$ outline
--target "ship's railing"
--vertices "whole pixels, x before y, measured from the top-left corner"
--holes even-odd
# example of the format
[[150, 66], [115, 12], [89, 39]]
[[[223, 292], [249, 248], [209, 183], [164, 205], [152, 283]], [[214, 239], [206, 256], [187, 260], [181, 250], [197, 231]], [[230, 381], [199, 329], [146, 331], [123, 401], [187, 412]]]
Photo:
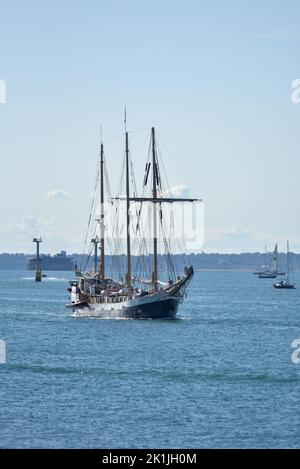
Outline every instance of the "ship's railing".
[[91, 297], [89, 301], [90, 303], [95, 304], [108, 304], [119, 303], [124, 302], [130, 298], [123, 296], [116, 296], [114, 297]]

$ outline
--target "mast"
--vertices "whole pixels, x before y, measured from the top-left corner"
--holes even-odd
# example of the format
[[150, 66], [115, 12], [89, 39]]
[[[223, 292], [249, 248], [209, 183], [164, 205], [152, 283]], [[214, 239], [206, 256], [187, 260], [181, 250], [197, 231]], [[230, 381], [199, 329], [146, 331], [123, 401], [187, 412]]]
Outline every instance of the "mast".
[[275, 267], [274, 269], [277, 274], [278, 270], [278, 248], [277, 243], [276, 243], [274, 251], [274, 256], [275, 260], [274, 258]]
[[265, 272], [267, 272], [267, 247], [265, 244]]
[[[128, 133], [126, 130], [125, 135], [125, 155], [126, 165], [125, 163], [126, 169], [126, 224], [127, 230], [126, 228], [127, 238], [127, 268], [126, 283], [128, 288], [131, 288], [131, 255], [130, 232], [130, 200], [129, 165], [129, 148], [128, 137]], [[126, 129], [126, 109], [125, 111], [125, 131]]]
[[271, 263], [269, 269], [269, 271], [272, 273], [276, 273], [277, 275], [278, 269], [278, 248], [276, 243], [272, 256]]
[[289, 285], [289, 241], [287, 241], [287, 282]]
[[[154, 291], [157, 291], [158, 269], [157, 246], [157, 216], [156, 203], [153, 203], [153, 269], [152, 280]], [[153, 200], [157, 200], [157, 174], [158, 170], [156, 160], [156, 156], [155, 133], [155, 129], [153, 126], [151, 130], [152, 146], [152, 161], [153, 183], [152, 194]]]
[[104, 228], [104, 147], [101, 141], [100, 162], [100, 273], [99, 271], [100, 277], [100, 283], [104, 288], [105, 282], [105, 251]]

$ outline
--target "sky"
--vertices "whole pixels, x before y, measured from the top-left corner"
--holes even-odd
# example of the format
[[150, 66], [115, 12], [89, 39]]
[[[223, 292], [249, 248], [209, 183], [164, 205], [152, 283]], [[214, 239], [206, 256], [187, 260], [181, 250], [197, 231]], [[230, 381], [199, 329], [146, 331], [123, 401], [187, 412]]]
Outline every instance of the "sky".
[[[300, 160], [299, 155], [300, 106], [291, 99], [293, 81], [300, 77], [300, 3], [296, 0], [231, 0], [139, 1], [65, 0], [46, 2], [12, 0], [0, 3], [0, 82], [5, 84], [6, 94], [4, 103], [4, 86], [0, 87], [0, 136], [1, 182], [0, 252], [33, 252], [32, 236], [43, 236], [43, 252], [53, 253], [65, 248], [69, 252], [80, 252], [99, 152], [100, 126], [102, 131], [108, 168], [113, 191], [117, 190], [124, 149], [123, 109], [127, 105], [127, 118], [133, 160], [137, 168], [137, 180], [142, 179], [142, 164], [147, 156], [139, 151], [140, 145], [148, 136], [149, 128], [154, 125], [166, 149], [170, 178], [175, 186], [189, 185], [191, 193], [205, 202], [204, 243], [198, 251], [217, 252], [263, 251], [266, 243], [271, 250], [277, 241], [281, 250], [285, 250], [285, 239], [290, 239], [292, 251], [300, 252], [300, 229], [298, 216]], [[174, 161], [180, 170], [172, 170]]]

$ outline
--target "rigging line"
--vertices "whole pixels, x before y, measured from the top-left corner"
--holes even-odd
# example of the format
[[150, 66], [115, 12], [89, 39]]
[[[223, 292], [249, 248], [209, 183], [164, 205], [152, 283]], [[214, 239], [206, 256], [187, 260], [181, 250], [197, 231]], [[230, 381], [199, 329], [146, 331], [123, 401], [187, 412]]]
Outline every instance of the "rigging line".
[[119, 223], [118, 206], [112, 204], [111, 208], [110, 213], [111, 226], [113, 227], [112, 234], [112, 238], [113, 242], [112, 243], [113, 247], [112, 252], [114, 257], [114, 261], [116, 265], [119, 269], [121, 271], [125, 268], [122, 264], [122, 260], [120, 257], [120, 263], [118, 257], [121, 253], [120, 244], [119, 227]]
[[[136, 230], [137, 232], [141, 232], [141, 220], [143, 204], [141, 201], [139, 209], [137, 207], [137, 211]], [[146, 169], [149, 164], [151, 155], [151, 139], [150, 139], [148, 147], [148, 154], [147, 156]], [[146, 239], [141, 237], [142, 241], [142, 247], [144, 247], [144, 250], [148, 257], [149, 255], [149, 251], [147, 248], [147, 244]], [[144, 184], [143, 183], [142, 196], [143, 197], [144, 197], [146, 189], [146, 185]], [[146, 267], [147, 269], [147, 266], [151, 274], [150, 261], [148, 258], [148, 263]], [[151, 217], [147, 219], [151, 224]], [[144, 143], [143, 147], [148, 139], [148, 136], [147, 139]]]
[[[147, 156], [146, 167], [150, 164], [150, 160], [152, 156], [151, 153], [151, 138], [149, 141], [148, 148], [148, 152]], [[148, 184], [143, 184], [142, 195], [142, 197], [144, 197], [146, 189], [146, 185]]]
[[162, 222], [161, 223], [163, 235], [163, 239], [165, 247], [165, 250], [166, 262], [168, 266], [168, 269], [172, 275], [172, 272], [174, 277], [175, 277], [175, 271], [173, 259], [172, 257], [171, 244], [167, 238], [165, 228]]
[[115, 241], [115, 249], [116, 255], [120, 256], [120, 271], [123, 271], [125, 274], [125, 258], [122, 257], [123, 252], [122, 245], [122, 236], [121, 236], [124, 230], [124, 223], [122, 224], [120, 229], [120, 222], [118, 212], [119, 214], [119, 207], [120, 203], [119, 202], [116, 206], [115, 215], [115, 219], [112, 225], [113, 227], [113, 238]]
[[[140, 243], [140, 250], [148, 255], [147, 245], [145, 237], [146, 232], [146, 228], [141, 224], [141, 220], [139, 219], [137, 225], [138, 224], [139, 225], [136, 230], [138, 240]], [[139, 213], [139, 217], [140, 219], [141, 215], [141, 210]]]
[[[148, 141], [148, 136], [147, 134], [144, 140], [142, 145], [134, 152], [135, 156], [135, 160], [137, 160], [141, 154], [144, 149], [145, 146]], [[134, 159], [132, 157], [132, 150], [130, 153], [130, 160], [131, 165], [133, 165]], [[148, 158], [147, 163], [148, 163], [150, 156], [148, 153]]]
[[105, 144], [113, 142], [124, 137], [124, 132], [121, 133], [117, 135], [115, 135], [108, 139], [104, 139], [106, 140], [103, 142]]
[[166, 168], [164, 162], [164, 158], [163, 160], [162, 155], [160, 149], [159, 144], [157, 144], [157, 152], [160, 163], [162, 167], [163, 174], [166, 182], [166, 187], [161, 187], [162, 193], [162, 195], [168, 191], [171, 187], [170, 183], [168, 179]]
[[144, 271], [147, 272], [148, 268], [147, 269], [147, 265], [145, 265], [144, 253], [147, 252], [146, 243], [145, 244], [145, 239], [142, 234], [142, 230], [138, 229], [136, 231], [136, 240], [138, 248], [138, 254], [135, 265], [136, 270], [140, 272], [144, 267]]
[[172, 263], [172, 267], [174, 275], [178, 274], [179, 271], [175, 256], [174, 255], [172, 248], [173, 243], [175, 246], [174, 231], [174, 226], [172, 222], [171, 221], [170, 230], [170, 236], [168, 241], [168, 248], [169, 252], [170, 260]]
[[131, 181], [134, 191], [137, 197], [138, 192], [137, 194], [137, 187], [135, 178], [134, 169], [131, 156], [130, 155], [129, 161], [130, 159], [130, 169], [131, 177]]
[[[139, 244], [139, 252], [140, 258], [137, 259], [136, 268], [141, 271], [143, 268], [144, 270], [145, 275], [149, 275], [149, 278], [151, 278], [151, 271], [150, 262], [149, 251], [147, 245], [147, 240], [148, 240], [146, 228], [140, 221], [140, 227], [137, 231], [137, 235]], [[147, 217], [146, 222], [151, 223], [151, 218]]]
[[[170, 219], [170, 235], [168, 239], [166, 239], [165, 248], [170, 252], [167, 252], [168, 260], [174, 276], [175, 274], [175, 269], [179, 273], [177, 258], [174, 257], [174, 252], [173, 254], [171, 245], [176, 245], [174, 237], [174, 225]], [[158, 149], [159, 161], [161, 165], [164, 174], [164, 178], [167, 182], [167, 186], [166, 190], [162, 182], [161, 184], [161, 189], [166, 191], [170, 189], [170, 184], [168, 180], [167, 173], [159, 144], [158, 145]], [[185, 257], [186, 248], [184, 245], [182, 250], [180, 245], [179, 249], [181, 252], [184, 259], [184, 263], [186, 264]], [[164, 206], [164, 214], [166, 209]], [[175, 211], [175, 219], [177, 217]]]
[[[105, 144], [113, 142], [124, 137], [124, 132], [121, 133], [117, 134], [116, 134], [112, 136], [104, 141], [102, 142]], [[135, 129], [131, 130], [127, 130], [128, 134], [142, 132], [150, 129], [150, 127], [146, 127], [146, 128]]]
[[175, 278], [175, 274], [174, 267], [171, 257], [170, 253], [168, 251], [168, 242], [166, 238], [164, 238], [164, 240], [165, 248], [167, 252], [166, 257], [166, 261], [169, 277], [170, 278]]
[[[190, 263], [190, 258], [187, 253], [187, 247], [184, 239], [183, 238], [181, 244], [178, 240], [178, 246], [183, 256], [184, 254], [185, 258], [187, 258], [189, 263]], [[170, 226], [170, 233], [174, 231], [174, 221], [177, 227], [178, 226], [182, 225], [179, 222], [179, 216], [177, 211], [175, 210], [173, 213], [172, 217], [173, 221], [172, 222], [172, 226]], [[183, 261], [186, 263], [186, 259]], [[184, 206], [183, 204], [182, 208]]]
[[114, 249], [112, 249], [112, 254], [113, 254], [118, 251], [116, 239], [118, 237], [113, 235], [117, 235], [118, 231], [118, 208], [117, 204], [113, 203], [116, 202], [112, 200], [111, 193], [110, 185], [108, 175], [107, 168], [105, 164], [105, 174], [107, 189], [108, 197], [110, 202], [109, 207], [109, 214], [111, 226], [113, 227], [112, 233], [113, 243]]
[[[120, 262], [119, 264], [120, 268], [120, 272], [125, 272], [125, 261], [120, 253], [122, 253], [121, 244], [120, 234], [123, 230], [123, 225], [120, 229], [120, 224], [119, 215], [121, 202], [113, 201], [115, 210], [114, 209], [114, 214], [115, 218], [112, 220], [113, 232], [113, 237], [115, 241], [114, 243], [116, 255], [120, 256]], [[125, 155], [124, 155], [121, 174], [119, 185], [118, 193], [121, 194], [124, 183], [125, 169]], [[117, 223], [115, 222], [117, 219]]]
[[[166, 233], [166, 229], [164, 225], [164, 221], [165, 217], [166, 209], [162, 208], [162, 204], [160, 204], [160, 224], [163, 236], [163, 243], [165, 254], [165, 259], [167, 267], [168, 272], [172, 277], [172, 272], [174, 275], [174, 268], [171, 249], [171, 244], [167, 238]], [[167, 174], [164, 165], [159, 146], [158, 145], [157, 151], [158, 149], [157, 155], [158, 153], [157, 164], [157, 173], [159, 181], [159, 188], [162, 194], [163, 192], [163, 184], [160, 172], [160, 163], [162, 163], [163, 170], [167, 180]]]
[[120, 195], [121, 195], [122, 190], [124, 183], [125, 167], [125, 157], [124, 155], [122, 167], [120, 180], [119, 184], [119, 188], [117, 193]]
[[92, 247], [90, 247], [90, 249], [89, 253], [85, 254], [85, 262], [83, 271], [86, 271], [92, 254]]
[[160, 134], [158, 132], [158, 138], [159, 140], [162, 144], [166, 151], [166, 152], [171, 160], [175, 166], [179, 174], [183, 179], [185, 183], [190, 189], [192, 195], [194, 195], [194, 193], [191, 189], [189, 184], [185, 176], [170, 152], [164, 142]]
[[92, 213], [94, 209], [94, 205], [95, 201], [97, 188], [100, 174], [100, 168], [97, 169], [96, 177], [96, 181], [95, 185], [94, 192], [91, 198], [90, 205], [88, 221], [86, 231], [86, 235], [84, 240], [83, 249], [82, 253], [84, 254], [86, 249], [87, 244], [87, 240], [92, 217]]
[[148, 131], [152, 128], [150, 127], [144, 127], [146, 128], [142, 128], [134, 129], [127, 132], [130, 134], [135, 133], [142, 132], [147, 130]]
[[106, 163], [105, 164], [105, 174], [107, 189], [108, 196], [110, 202], [108, 206], [109, 210], [109, 216], [111, 225], [113, 228], [112, 232], [112, 236], [113, 242], [109, 244], [111, 250], [113, 261], [113, 262], [116, 266], [117, 267], [121, 267], [120, 266], [117, 259], [118, 247], [117, 235], [118, 227], [118, 209], [117, 205], [114, 205], [114, 201], [112, 199], [111, 195], [111, 191], [108, 174]]
[[[91, 245], [90, 244], [90, 249], [89, 253], [86, 253], [86, 260], [84, 268], [84, 271], [87, 267], [88, 263], [89, 263], [92, 252], [93, 249]], [[96, 227], [94, 227], [94, 229], [93, 233], [92, 238], [95, 238], [96, 231]]]
[[[120, 270], [118, 261], [117, 256], [113, 253], [111, 256], [111, 273], [112, 275], [114, 270], [115, 270], [120, 273]], [[111, 251], [113, 252], [113, 247], [112, 245], [114, 244], [112, 240], [111, 242], [111, 239], [107, 238], [107, 243]]]

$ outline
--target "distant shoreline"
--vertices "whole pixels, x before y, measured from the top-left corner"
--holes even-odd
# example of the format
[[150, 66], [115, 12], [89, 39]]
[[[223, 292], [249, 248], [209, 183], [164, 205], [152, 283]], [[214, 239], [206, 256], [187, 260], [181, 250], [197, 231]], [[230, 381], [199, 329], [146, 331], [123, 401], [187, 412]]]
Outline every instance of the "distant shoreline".
[[[180, 271], [185, 263], [184, 261], [188, 258], [190, 263], [194, 266], [195, 271], [228, 272], [255, 272], [264, 270], [264, 253], [247, 253], [233, 254], [207, 253], [204, 252], [196, 254], [189, 254], [187, 257], [182, 254], [174, 254], [176, 264]], [[0, 270], [28, 270], [28, 265], [29, 259], [34, 257], [34, 254], [14, 253], [2, 253], [0, 256]], [[79, 266], [87, 263], [87, 258], [79, 254], [76, 253], [66, 256]], [[293, 271], [300, 271], [300, 254], [290, 253]], [[278, 253], [278, 263], [280, 271], [285, 271], [286, 267], [286, 253]], [[108, 269], [112, 266], [112, 256], [108, 255], [106, 260]], [[163, 261], [164, 256], [159, 254], [159, 264]], [[132, 255], [132, 262], [135, 263], [137, 256]], [[90, 259], [90, 263], [87, 268], [92, 268], [92, 259]], [[271, 253], [268, 253], [268, 262], [270, 261]]]

